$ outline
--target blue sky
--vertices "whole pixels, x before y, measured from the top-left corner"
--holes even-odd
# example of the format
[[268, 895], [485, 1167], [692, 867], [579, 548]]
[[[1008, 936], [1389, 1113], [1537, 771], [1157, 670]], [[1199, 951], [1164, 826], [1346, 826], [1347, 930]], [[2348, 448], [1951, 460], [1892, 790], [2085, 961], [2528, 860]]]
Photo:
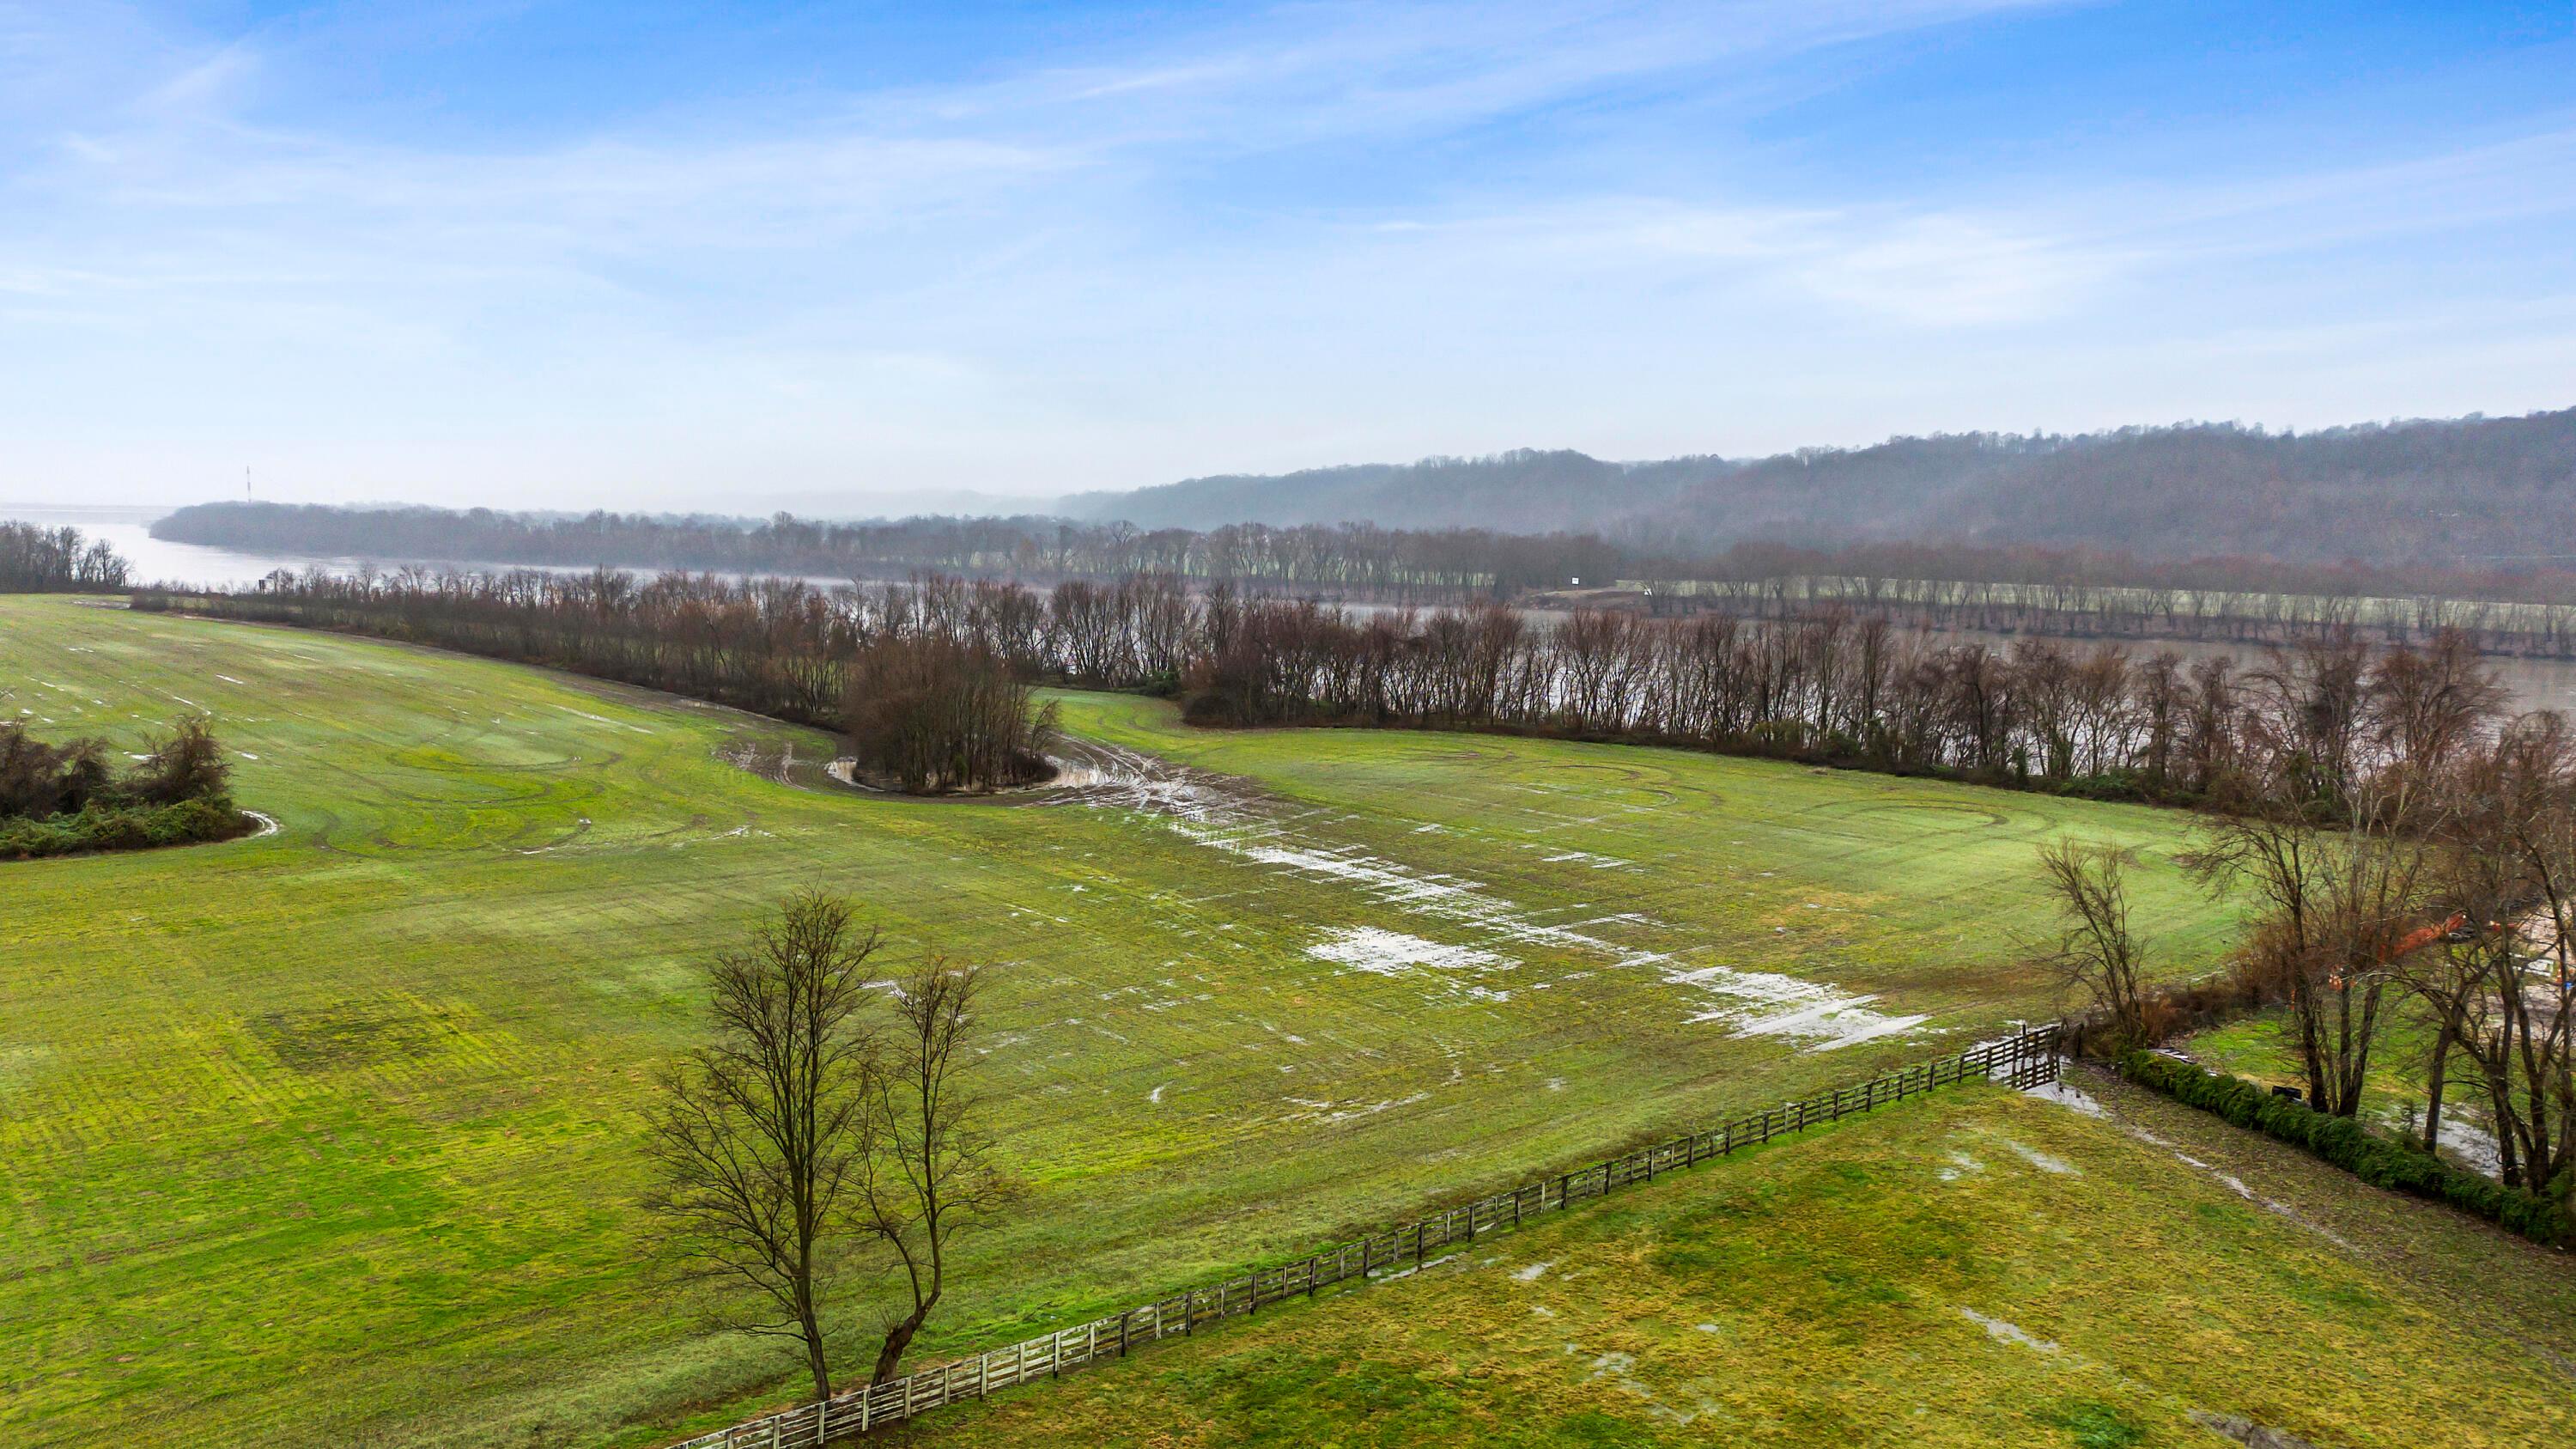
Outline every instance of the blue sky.
[[2206, 416], [2288, 426], [2576, 404], [2576, 6], [2055, 4], [2026, 0], [1705, 0], [1692, 4], [1277, 5], [81, 4], [0, 2], [0, 501], [180, 501], [235, 492], [247, 464], [267, 496], [564, 507], [822, 508], [915, 489], [1038, 495], [1215, 473], [1561, 445], [1615, 458], [1754, 452], [1946, 429], [2078, 429]]

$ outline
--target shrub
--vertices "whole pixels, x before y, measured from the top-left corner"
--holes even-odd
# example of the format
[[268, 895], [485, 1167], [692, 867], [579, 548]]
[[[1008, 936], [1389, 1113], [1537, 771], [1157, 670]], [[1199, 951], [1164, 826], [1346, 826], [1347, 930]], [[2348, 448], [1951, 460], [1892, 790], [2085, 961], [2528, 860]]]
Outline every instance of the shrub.
[[2121, 1073], [2133, 1082], [2244, 1127], [2303, 1148], [2375, 1186], [2441, 1201], [2490, 1220], [2515, 1233], [2552, 1246], [2576, 1244], [2576, 1230], [2562, 1205], [2459, 1169], [2419, 1149], [2369, 1131], [2354, 1120], [2316, 1112], [2303, 1101], [2274, 1095], [2268, 1088], [2228, 1074], [2211, 1072], [2176, 1058], [2134, 1050], [2120, 1060]]
[[233, 838], [247, 832], [250, 822], [225, 796], [199, 797], [164, 805], [93, 803], [77, 813], [0, 820], [0, 859], [18, 860], [193, 843]]

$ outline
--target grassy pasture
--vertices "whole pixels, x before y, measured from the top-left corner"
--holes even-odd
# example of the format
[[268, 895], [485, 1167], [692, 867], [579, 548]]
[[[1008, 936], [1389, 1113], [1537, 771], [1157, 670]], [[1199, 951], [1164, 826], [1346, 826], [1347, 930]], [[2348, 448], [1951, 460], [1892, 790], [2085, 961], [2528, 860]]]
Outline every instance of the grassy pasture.
[[2562, 1353], [2576, 1325], [2576, 1279], [2562, 1258], [2439, 1208], [2379, 1193], [2222, 1123], [2118, 1084], [2086, 1081], [2104, 1118], [1982, 1086], [1917, 1101], [1675, 1177], [1460, 1249], [1414, 1276], [1311, 1305], [1292, 1302], [1202, 1336], [924, 1421], [897, 1442], [968, 1449], [1067, 1443], [1109, 1446], [1699, 1445], [2206, 1446], [2224, 1444], [2193, 1413], [2249, 1420], [2336, 1449], [2562, 1444], [2576, 1428], [2575, 1368]]
[[2170, 864], [2188, 822], [2174, 814], [1663, 751], [1472, 736], [1314, 731], [1197, 735], [1151, 700], [1068, 696], [1066, 721], [1083, 738], [1239, 778], [1214, 818], [1180, 819], [1144, 794], [1111, 788], [1005, 804], [930, 804], [790, 787], [727, 761], [828, 755], [816, 733], [548, 673], [356, 640], [0, 598], [0, 705], [50, 736], [106, 731], [131, 748], [182, 708], [208, 708], [237, 759], [238, 800], [279, 820], [276, 834], [213, 847], [0, 866], [0, 1415], [16, 1443], [73, 1443], [111, 1425], [134, 1444], [337, 1441], [389, 1445], [644, 1441], [776, 1399], [788, 1368], [776, 1349], [708, 1329], [694, 1300], [641, 1265], [635, 1113], [651, 1068], [697, 1034], [695, 963], [789, 887], [814, 881], [864, 898], [898, 956], [934, 948], [1002, 963], [986, 1072], [1027, 1198], [977, 1249], [927, 1351], [984, 1344], [1477, 1187], [1962, 1044], [2057, 1004], [2014, 960], [2013, 933], [2043, 926], [2028, 861], [2037, 842], [2070, 831], [2136, 848], [2164, 970], [2205, 965], [2228, 928]]

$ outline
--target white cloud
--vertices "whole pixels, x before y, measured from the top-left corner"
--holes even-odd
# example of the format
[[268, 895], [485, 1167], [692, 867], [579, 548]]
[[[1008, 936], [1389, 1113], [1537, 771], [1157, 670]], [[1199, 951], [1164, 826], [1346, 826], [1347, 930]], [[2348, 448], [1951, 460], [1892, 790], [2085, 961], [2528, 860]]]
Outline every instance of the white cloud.
[[[2118, 422], [2165, 404], [2237, 416], [2257, 393], [2299, 410], [2280, 376], [2325, 378], [2306, 405], [2392, 396], [2421, 373], [2398, 355], [2353, 363], [2249, 271], [2419, 233], [2561, 218], [2576, 195], [2576, 134], [2560, 119], [2374, 164], [2298, 165], [2252, 183], [1990, 175], [1972, 189], [1807, 184], [1722, 127], [1686, 165], [1432, 168], [1455, 138], [1561, 106], [1651, 99], [1759, 75], [1782, 57], [2014, 7], [1982, 3], [1284, 7], [1115, 54], [942, 86], [649, 114], [559, 142], [475, 148], [350, 135], [287, 105], [310, 58], [233, 38], [192, 45], [102, 11], [68, 31], [49, 8], [0, 4], [1, 173], [0, 496], [232, 479], [246, 455], [284, 490], [559, 502], [668, 500], [750, 475], [794, 493], [867, 479], [1026, 492], [1135, 484], [1188, 473], [1541, 443], [1626, 456], [1860, 438], [1903, 428]], [[2152, 377], [2140, 361], [2252, 326], [2291, 340], [2252, 366]], [[2567, 324], [2542, 305], [2496, 327], [2497, 356], [2549, 359]], [[2373, 315], [2400, 335], [2429, 335], [2463, 300], [2431, 293], [2377, 299]], [[1378, 184], [1343, 190], [1312, 176], [1357, 168]]]

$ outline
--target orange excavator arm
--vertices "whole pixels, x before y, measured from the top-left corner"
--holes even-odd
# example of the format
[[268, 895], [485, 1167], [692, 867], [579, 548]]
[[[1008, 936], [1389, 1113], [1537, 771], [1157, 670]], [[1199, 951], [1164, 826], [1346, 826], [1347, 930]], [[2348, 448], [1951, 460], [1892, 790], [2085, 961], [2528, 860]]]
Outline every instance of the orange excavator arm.
[[2456, 913], [2442, 922], [2423, 925], [2401, 938], [2388, 954], [2387, 960], [2395, 960], [2448, 935], [2465, 924], [2466, 914]]

